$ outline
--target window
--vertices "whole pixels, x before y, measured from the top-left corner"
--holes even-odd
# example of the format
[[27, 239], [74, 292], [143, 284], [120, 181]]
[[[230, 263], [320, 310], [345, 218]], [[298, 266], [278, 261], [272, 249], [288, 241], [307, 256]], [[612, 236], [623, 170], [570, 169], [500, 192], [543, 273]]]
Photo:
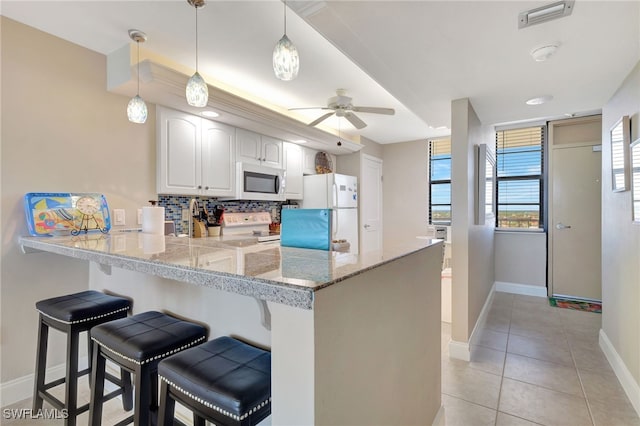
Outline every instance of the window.
[[429, 223], [437, 225], [451, 225], [451, 139], [442, 139], [429, 141], [429, 182], [430, 186], [429, 197]]
[[545, 136], [545, 126], [534, 127], [496, 131], [497, 186], [497, 201], [498, 207], [497, 228], [543, 228], [544, 224], [543, 193], [544, 186], [543, 173], [543, 151]]

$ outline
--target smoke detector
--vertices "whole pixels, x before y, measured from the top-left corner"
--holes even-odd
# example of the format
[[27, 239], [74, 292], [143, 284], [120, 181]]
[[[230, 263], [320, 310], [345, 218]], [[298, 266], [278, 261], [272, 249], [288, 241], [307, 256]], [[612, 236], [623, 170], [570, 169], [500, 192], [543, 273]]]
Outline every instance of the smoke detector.
[[568, 16], [572, 13], [574, 5], [574, 0], [563, 0], [522, 12], [518, 16], [518, 28], [521, 29], [533, 25], [538, 24], [563, 17]]
[[559, 46], [559, 43], [552, 43], [554, 44], [549, 44], [535, 48], [530, 51], [530, 54], [535, 61], [538, 62], [546, 61], [550, 57], [556, 52]]

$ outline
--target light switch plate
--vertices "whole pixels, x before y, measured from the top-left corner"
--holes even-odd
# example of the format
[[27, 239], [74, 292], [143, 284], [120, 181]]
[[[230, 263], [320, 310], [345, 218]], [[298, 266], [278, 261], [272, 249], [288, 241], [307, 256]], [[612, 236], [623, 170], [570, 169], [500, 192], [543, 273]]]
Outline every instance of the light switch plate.
[[113, 209], [114, 223], [114, 225], [118, 226], [121, 225], [125, 225], [125, 210], [123, 209]]

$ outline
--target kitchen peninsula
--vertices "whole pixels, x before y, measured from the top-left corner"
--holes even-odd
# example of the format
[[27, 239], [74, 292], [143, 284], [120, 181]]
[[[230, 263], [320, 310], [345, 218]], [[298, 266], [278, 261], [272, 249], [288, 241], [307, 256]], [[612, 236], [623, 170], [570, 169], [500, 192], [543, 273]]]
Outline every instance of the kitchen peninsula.
[[132, 297], [134, 313], [155, 309], [205, 323], [210, 329], [210, 338], [228, 334], [272, 349], [272, 425], [359, 425], [382, 424], [429, 425], [436, 421], [440, 407], [440, 272], [443, 252], [440, 240], [414, 240], [401, 247], [386, 247], [381, 251], [354, 254], [284, 247], [276, 243], [259, 243], [255, 240], [220, 237], [193, 239], [125, 232], [51, 237], [24, 237], [19, 239], [24, 251], [48, 252], [90, 261], [90, 288]]

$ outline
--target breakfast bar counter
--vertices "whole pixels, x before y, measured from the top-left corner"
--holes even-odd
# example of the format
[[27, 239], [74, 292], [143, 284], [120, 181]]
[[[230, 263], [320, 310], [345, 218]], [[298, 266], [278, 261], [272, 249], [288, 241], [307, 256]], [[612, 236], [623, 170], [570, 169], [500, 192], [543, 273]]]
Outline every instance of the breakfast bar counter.
[[90, 261], [90, 288], [133, 298], [134, 314], [152, 308], [208, 324], [211, 338], [226, 334], [272, 349], [272, 425], [368, 424], [432, 424], [437, 419], [440, 407], [440, 273], [443, 252], [440, 240], [412, 240], [403, 245], [357, 254], [283, 247], [276, 242], [258, 243], [257, 238], [217, 237], [195, 239], [128, 232], [74, 236], [22, 237], [19, 242], [25, 252], [48, 252]]

